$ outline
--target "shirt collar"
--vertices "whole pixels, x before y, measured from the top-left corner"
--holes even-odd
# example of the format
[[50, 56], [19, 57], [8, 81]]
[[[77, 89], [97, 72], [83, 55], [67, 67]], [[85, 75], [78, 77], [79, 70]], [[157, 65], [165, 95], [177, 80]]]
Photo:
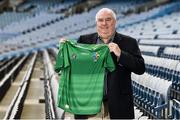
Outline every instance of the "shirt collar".
[[[99, 44], [104, 43], [101, 37], [98, 35], [97, 44]], [[115, 31], [112, 36], [110, 38], [108, 42], [109, 43], [113, 41], [115, 36], [115, 32], [116, 33]]]

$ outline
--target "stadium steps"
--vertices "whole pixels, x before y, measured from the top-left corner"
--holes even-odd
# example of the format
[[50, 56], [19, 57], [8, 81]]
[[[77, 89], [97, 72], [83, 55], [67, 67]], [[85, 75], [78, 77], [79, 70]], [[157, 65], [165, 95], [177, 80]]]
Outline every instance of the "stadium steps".
[[19, 86], [15, 85], [12, 85], [9, 89], [5, 96], [3, 98], [0, 104], [0, 119], [3, 119], [5, 115], [9, 105], [10, 105], [11, 102], [15, 94], [18, 89]]
[[35, 65], [33, 69], [32, 76], [30, 80], [30, 82], [26, 98], [24, 104], [23, 111], [22, 109], [21, 119], [45, 119], [45, 105], [44, 100], [45, 102], [44, 93], [44, 81], [41, 81], [40, 78], [43, 74], [43, 69], [42, 71], [43, 66], [42, 59], [39, 55], [35, 63]]
[[17, 91], [20, 86], [20, 84], [22, 81], [24, 74], [25, 76], [25, 71], [27, 70], [27, 66], [30, 61], [28, 59], [22, 69], [17, 76], [13, 82], [12, 80], [12, 83], [10, 87], [7, 92], [3, 98], [0, 102], [0, 119], [3, 119], [9, 106], [10, 105], [12, 100], [13, 100], [13, 98]]

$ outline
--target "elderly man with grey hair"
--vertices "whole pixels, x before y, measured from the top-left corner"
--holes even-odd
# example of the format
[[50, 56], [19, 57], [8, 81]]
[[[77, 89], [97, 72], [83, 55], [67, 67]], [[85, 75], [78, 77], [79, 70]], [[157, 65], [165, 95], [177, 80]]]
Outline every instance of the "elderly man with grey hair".
[[[89, 44], [108, 44], [111, 54], [112, 57], [116, 67], [115, 71], [111, 72], [106, 72], [105, 78], [104, 91], [104, 97], [103, 101], [106, 106], [108, 106], [104, 109], [108, 109], [110, 119], [134, 119], [134, 111], [133, 96], [132, 91], [131, 76], [131, 72], [133, 72], [140, 75], [144, 73], [145, 71], [145, 66], [143, 57], [141, 55], [140, 49], [139, 49], [137, 41], [135, 39], [128, 36], [124, 35], [121, 34], [116, 31], [116, 14], [111, 9], [107, 8], [102, 8], [97, 12], [96, 17], [96, 28], [97, 32], [95, 33], [85, 35], [81, 35], [78, 40], [78, 43]], [[75, 119], [88, 119], [89, 115], [74, 115]]]

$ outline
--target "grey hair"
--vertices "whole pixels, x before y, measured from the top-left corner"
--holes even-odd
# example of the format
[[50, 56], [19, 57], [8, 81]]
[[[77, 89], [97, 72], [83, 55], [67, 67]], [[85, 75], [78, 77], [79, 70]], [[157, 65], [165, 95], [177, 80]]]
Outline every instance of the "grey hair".
[[107, 8], [103, 8], [99, 10], [96, 14], [95, 19], [97, 23], [97, 21], [98, 17], [101, 12], [106, 11], [112, 14], [113, 17], [116, 21], [116, 16], [115, 12], [111, 9]]

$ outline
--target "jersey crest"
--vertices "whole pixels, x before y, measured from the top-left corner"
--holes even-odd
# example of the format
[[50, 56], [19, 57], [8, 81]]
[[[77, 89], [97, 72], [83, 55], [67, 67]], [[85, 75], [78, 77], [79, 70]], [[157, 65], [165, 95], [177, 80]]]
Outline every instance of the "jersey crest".
[[92, 57], [95, 63], [96, 61], [97, 63], [97, 59], [98, 60], [100, 55], [99, 54], [98, 52], [94, 52], [92, 56]]

